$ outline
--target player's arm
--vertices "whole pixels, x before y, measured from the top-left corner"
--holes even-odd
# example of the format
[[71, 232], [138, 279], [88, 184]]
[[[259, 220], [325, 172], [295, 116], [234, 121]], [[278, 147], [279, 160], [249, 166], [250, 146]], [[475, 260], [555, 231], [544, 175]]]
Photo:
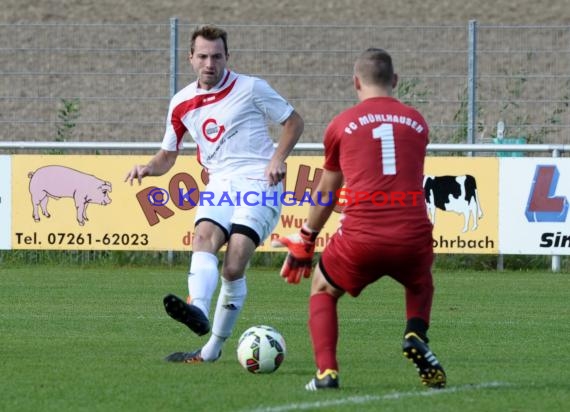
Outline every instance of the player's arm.
[[274, 185], [281, 181], [285, 175], [286, 171], [285, 161], [298, 141], [304, 129], [304, 122], [301, 116], [294, 110], [291, 115], [282, 124], [282, 129], [275, 152], [266, 169], [265, 173], [266, 177], [271, 185]]
[[136, 165], [130, 170], [125, 179], [125, 183], [127, 180], [132, 185], [134, 179], [137, 179], [140, 185], [142, 178], [148, 176], [160, 176], [165, 174], [172, 168], [176, 161], [179, 151], [168, 151], [161, 148], [150, 161], [145, 165]]

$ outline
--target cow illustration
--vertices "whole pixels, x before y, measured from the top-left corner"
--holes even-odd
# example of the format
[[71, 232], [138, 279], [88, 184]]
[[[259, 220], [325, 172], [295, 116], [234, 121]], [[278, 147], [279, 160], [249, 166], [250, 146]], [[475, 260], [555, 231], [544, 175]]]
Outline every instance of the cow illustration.
[[451, 211], [464, 215], [464, 224], [462, 232], [466, 232], [468, 230], [470, 215], [472, 218], [472, 225], [471, 230], [476, 230], [478, 226], [478, 220], [483, 217], [483, 212], [480, 206], [475, 177], [468, 175], [463, 175], [459, 176], [424, 176], [424, 189], [429, 218], [434, 225], [435, 221], [436, 208], [446, 211]]
[[57, 165], [50, 165], [39, 168], [34, 172], [27, 173], [30, 179], [29, 186], [33, 209], [33, 217], [34, 221], [39, 222], [40, 218], [38, 211], [38, 206], [40, 207], [44, 216], [49, 218], [50, 215], [47, 209], [47, 202], [50, 197], [56, 199], [67, 197], [73, 198], [75, 202], [76, 211], [76, 218], [80, 226], [83, 226], [87, 219], [86, 212], [88, 204], [93, 203], [103, 205], [107, 205], [111, 203], [108, 193], [112, 191], [112, 187], [110, 182], [104, 181], [92, 175], [81, 172], [71, 168]]

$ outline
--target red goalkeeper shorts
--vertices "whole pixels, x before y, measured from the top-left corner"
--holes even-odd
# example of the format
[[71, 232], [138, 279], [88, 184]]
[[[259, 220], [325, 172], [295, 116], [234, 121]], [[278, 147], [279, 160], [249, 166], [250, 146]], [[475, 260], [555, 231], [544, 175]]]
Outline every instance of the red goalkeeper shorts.
[[384, 276], [390, 276], [399, 282], [407, 288], [416, 290], [424, 288], [427, 293], [433, 294], [433, 287], [431, 269], [434, 257], [433, 248], [431, 239], [427, 239], [425, 243], [421, 245], [364, 243], [359, 243], [353, 239], [348, 239], [347, 236], [336, 233], [330, 240], [323, 252], [319, 263], [324, 275], [331, 284], [345, 291], [354, 297], [358, 296], [365, 287]]

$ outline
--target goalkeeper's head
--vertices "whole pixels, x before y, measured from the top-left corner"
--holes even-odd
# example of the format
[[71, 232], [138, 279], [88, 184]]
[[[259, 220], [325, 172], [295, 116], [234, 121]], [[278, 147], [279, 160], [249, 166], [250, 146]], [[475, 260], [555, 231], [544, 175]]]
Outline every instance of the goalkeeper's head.
[[397, 86], [398, 77], [394, 70], [391, 56], [386, 50], [378, 48], [369, 48], [362, 53], [357, 59], [354, 65], [354, 73], [353, 77], [355, 87], [361, 101], [370, 97], [391, 96], [393, 89]]

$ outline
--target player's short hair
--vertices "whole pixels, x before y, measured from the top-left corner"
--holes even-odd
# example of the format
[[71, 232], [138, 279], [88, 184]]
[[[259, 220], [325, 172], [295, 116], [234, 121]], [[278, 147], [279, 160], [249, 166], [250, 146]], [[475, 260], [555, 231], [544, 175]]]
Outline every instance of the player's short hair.
[[195, 42], [197, 37], [202, 37], [206, 39], [211, 41], [219, 39], [222, 39], [224, 46], [225, 54], [228, 55], [228, 51], [227, 32], [219, 27], [212, 25], [204, 25], [195, 29], [191, 36], [190, 49], [191, 54], [195, 53], [194, 52], [195, 46]]
[[386, 50], [379, 48], [367, 48], [357, 59], [355, 66], [355, 72], [361, 79], [365, 83], [389, 87], [391, 86], [394, 76], [394, 69], [391, 56]]

